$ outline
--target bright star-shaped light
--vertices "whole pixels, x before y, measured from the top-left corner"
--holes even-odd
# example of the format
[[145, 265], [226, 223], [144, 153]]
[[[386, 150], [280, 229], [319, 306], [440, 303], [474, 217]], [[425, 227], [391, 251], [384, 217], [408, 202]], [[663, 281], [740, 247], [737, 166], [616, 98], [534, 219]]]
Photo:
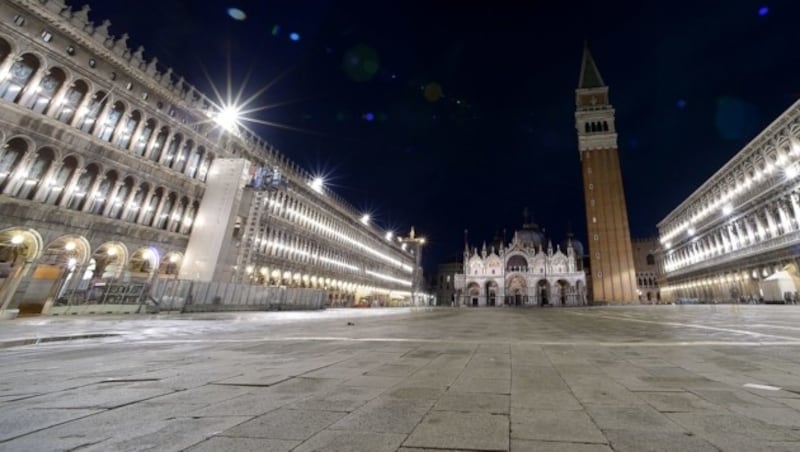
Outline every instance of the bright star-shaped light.
[[214, 115], [214, 121], [220, 126], [229, 132], [236, 130], [240, 123], [240, 110], [238, 107], [231, 105], [227, 105]]
[[309, 184], [313, 190], [321, 194], [324, 186], [324, 179], [321, 177], [315, 177]]
[[370, 219], [371, 218], [369, 214], [364, 214], [361, 218], [361, 222], [366, 225], [367, 224], [369, 223]]

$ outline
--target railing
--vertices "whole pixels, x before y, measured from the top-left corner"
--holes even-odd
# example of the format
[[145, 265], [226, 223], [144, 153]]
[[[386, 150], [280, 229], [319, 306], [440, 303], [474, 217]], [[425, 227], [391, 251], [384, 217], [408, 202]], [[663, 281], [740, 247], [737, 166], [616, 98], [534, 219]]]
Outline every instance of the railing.
[[319, 289], [278, 287], [219, 282], [204, 282], [188, 280], [160, 279], [155, 281], [150, 290], [149, 298], [158, 310], [180, 310], [186, 312], [225, 311], [295, 310], [323, 309], [326, 298], [325, 292]]

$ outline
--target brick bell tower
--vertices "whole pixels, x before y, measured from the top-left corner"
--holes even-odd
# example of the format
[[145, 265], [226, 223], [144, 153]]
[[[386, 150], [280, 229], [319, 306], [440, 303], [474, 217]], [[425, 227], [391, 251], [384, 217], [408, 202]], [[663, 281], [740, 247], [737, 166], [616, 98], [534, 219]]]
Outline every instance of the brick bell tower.
[[617, 135], [615, 125], [615, 112], [609, 100], [608, 90], [598, 70], [587, 45], [585, 43], [578, 87], [576, 91], [576, 110], [575, 117], [583, 179], [591, 273], [592, 301], [618, 304], [638, 302], [636, 277], [624, 191], [617, 146]]

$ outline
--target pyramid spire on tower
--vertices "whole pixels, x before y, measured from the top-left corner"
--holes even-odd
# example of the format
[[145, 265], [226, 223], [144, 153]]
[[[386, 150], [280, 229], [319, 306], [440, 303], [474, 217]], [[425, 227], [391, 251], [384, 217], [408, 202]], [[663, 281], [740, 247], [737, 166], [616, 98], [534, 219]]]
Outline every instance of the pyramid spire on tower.
[[587, 40], [585, 41], [578, 88], [582, 89], [604, 87], [605, 85], [589, 49]]

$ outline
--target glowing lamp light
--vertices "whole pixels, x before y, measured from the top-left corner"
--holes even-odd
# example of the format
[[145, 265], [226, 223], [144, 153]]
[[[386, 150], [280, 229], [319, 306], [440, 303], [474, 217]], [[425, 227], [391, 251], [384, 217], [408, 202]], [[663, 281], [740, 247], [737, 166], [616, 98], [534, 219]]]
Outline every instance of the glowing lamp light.
[[235, 130], [239, 123], [240, 116], [240, 112], [238, 108], [234, 106], [225, 106], [214, 116], [214, 120], [218, 125], [226, 130], [230, 131]]
[[65, 248], [67, 251], [71, 251], [74, 250], [76, 248], [76, 244], [73, 242], [68, 242], [65, 244]]
[[173, 263], [177, 263], [180, 259], [180, 257], [176, 254], [172, 254], [169, 259], [169, 262], [175, 264]]
[[733, 207], [731, 204], [727, 204], [722, 208], [722, 212], [724, 215], [728, 215], [732, 213], [733, 211]]
[[112, 257], [116, 255], [117, 253], [117, 252], [116, 248], [112, 247], [113, 248], [109, 248], [107, 251], [108, 256], [112, 256]]
[[309, 184], [313, 190], [321, 194], [324, 186], [324, 179], [321, 177], [315, 177]]
[[15, 245], [19, 245], [23, 243], [24, 241], [24, 237], [20, 234], [18, 234], [11, 237], [11, 243]]
[[790, 166], [785, 169], [785, 173], [786, 177], [792, 179], [798, 176], [798, 170], [796, 166], [792, 165], [793, 166]]
[[692, 227], [688, 227], [690, 228], [687, 230], [688, 235], [690, 236], [694, 235], [695, 231], [696, 230]]
[[369, 214], [364, 214], [361, 218], [360, 222], [361, 221], [365, 225], [369, 223], [371, 218]]
[[387, 241], [391, 241], [393, 238], [393, 232], [391, 231], [387, 231], [389, 232], [386, 232], [385, 238]]

